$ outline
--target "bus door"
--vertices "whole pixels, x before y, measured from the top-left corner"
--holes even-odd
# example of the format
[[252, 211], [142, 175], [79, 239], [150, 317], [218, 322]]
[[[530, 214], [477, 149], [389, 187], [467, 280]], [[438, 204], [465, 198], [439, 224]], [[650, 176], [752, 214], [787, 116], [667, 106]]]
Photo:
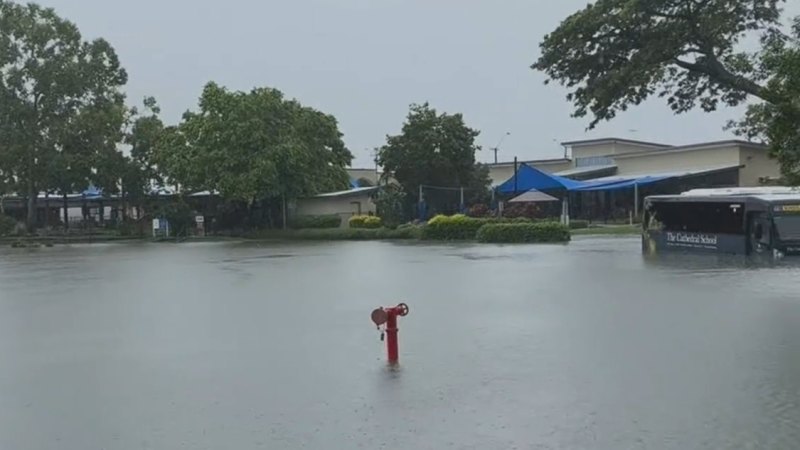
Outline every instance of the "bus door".
[[756, 212], [749, 215], [748, 226], [749, 233], [748, 236], [748, 241], [751, 252], [759, 253], [771, 251], [772, 247], [772, 231], [771, 222], [766, 214], [762, 212]]

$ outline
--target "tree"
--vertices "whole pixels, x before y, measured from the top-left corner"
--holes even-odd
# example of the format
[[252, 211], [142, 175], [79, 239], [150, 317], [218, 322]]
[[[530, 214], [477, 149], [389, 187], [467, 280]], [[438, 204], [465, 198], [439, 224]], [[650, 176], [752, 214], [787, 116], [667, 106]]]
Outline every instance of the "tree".
[[128, 203], [139, 207], [151, 191], [154, 183], [159, 184], [163, 182], [162, 177], [156, 162], [156, 147], [165, 134], [165, 127], [163, 122], [159, 117], [160, 110], [154, 97], [146, 97], [143, 102], [144, 112], [140, 113], [136, 108], [132, 109], [131, 126], [125, 137], [125, 143], [130, 146], [130, 153], [118, 160], [119, 191], [121, 196], [122, 202], [123, 220], [126, 213]]
[[[422, 105], [411, 105], [410, 111], [399, 135], [387, 137], [387, 143], [377, 151], [378, 162], [384, 169], [384, 174], [394, 178], [408, 195], [407, 198], [415, 202], [419, 201], [418, 188], [422, 185], [455, 188], [464, 187], [469, 198], [484, 197], [489, 185], [488, 170], [476, 163], [475, 153], [481, 148], [474, 143], [479, 132], [466, 126], [461, 114], [438, 113], [426, 103]], [[437, 200], [432, 193], [427, 199], [430, 204]]]
[[128, 80], [112, 47], [104, 40], [84, 41], [75, 25], [61, 18], [51, 9], [32, 4], [22, 5], [6, 0], [0, 0], [0, 165], [4, 172], [13, 173], [15, 191], [25, 193], [28, 202], [27, 225], [34, 226], [38, 192], [56, 189], [65, 193], [95, 175], [94, 165], [111, 151], [119, 141], [121, 128], [124, 121], [124, 97], [119, 90]]
[[286, 100], [280, 91], [268, 88], [258, 88], [248, 92], [232, 92], [213, 83], [208, 83], [202, 92], [198, 112], [187, 112], [179, 126], [167, 128], [158, 142], [155, 156], [156, 162], [170, 181], [190, 190], [210, 190], [219, 192], [225, 199], [241, 202], [251, 207], [263, 199], [287, 199], [347, 188], [349, 179], [345, 169], [353, 157], [345, 146], [335, 118], [305, 106], [293, 100]]
[[[751, 99], [745, 119], [731, 124], [739, 134], [767, 141], [788, 181], [800, 182], [800, 131], [797, 126], [800, 115], [800, 82], [798, 78], [800, 56], [800, 26], [796, 20], [791, 34], [782, 28], [780, 7], [786, 0], [599, 0], [567, 18], [541, 42], [541, 56], [532, 68], [546, 72], [549, 81], [557, 81], [571, 89], [567, 97], [575, 106], [574, 116], [581, 117], [592, 114], [591, 128], [601, 121], [613, 119], [619, 111], [624, 111], [654, 95], [665, 98], [674, 112], [682, 113], [699, 105], [704, 111], [714, 111], [719, 105], [738, 106]], [[742, 49], [741, 42], [749, 37], [759, 37], [760, 49], [749, 52]]]

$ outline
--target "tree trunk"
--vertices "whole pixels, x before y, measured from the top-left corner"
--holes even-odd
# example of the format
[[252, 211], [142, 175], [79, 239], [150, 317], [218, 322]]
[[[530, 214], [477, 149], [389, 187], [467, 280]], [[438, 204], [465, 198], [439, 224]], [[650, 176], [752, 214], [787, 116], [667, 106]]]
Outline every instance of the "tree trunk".
[[46, 229], [49, 225], [49, 191], [45, 193], [45, 211], [44, 222], [44, 226]]
[[32, 179], [29, 179], [27, 188], [28, 192], [27, 207], [26, 221], [26, 225], [29, 231], [33, 231], [35, 227], [36, 223], [36, 201], [39, 194], [35, 191], [35, 187]]
[[285, 193], [282, 197], [282, 226], [283, 230], [287, 230], [287, 217], [286, 204], [286, 200]]
[[63, 214], [64, 228], [66, 231], [69, 227], [69, 224], [68, 219], [69, 221], [68, 208], [68, 196], [66, 192], [67, 191], [63, 191], [62, 199], [63, 201]]

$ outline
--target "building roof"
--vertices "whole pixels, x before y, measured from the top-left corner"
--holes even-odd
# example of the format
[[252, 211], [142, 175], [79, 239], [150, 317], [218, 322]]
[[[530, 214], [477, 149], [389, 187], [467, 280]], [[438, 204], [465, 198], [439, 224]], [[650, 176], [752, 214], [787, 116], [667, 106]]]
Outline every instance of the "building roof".
[[617, 165], [613, 164], [609, 165], [604, 165], [580, 167], [570, 169], [554, 173], [556, 175], [564, 177], [575, 177], [595, 175], [601, 175], [611, 173], [617, 170]]
[[[520, 160], [516, 162], [519, 167], [523, 164], [532, 165], [541, 165], [552, 164], [567, 163], [571, 162], [571, 159], [565, 158], [555, 158], [551, 159], [528, 160], [524, 161]], [[490, 167], [514, 166], [514, 161], [510, 161], [504, 162], [503, 161], [496, 163], [486, 163], [483, 165]]]
[[560, 143], [563, 146], [575, 147], [619, 143], [630, 144], [634, 145], [661, 148], [668, 148], [673, 147], [670, 145], [659, 143], [626, 139], [622, 138], [608, 137], [609, 138], [604, 138], [581, 140], [569, 141]]
[[528, 203], [545, 202], [549, 202], [558, 201], [557, 198], [535, 189], [532, 189], [508, 201], [511, 203]]
[[767, 150], [768, 146], [764, 144], [738, 140], [724, 140], [694, 144], [664, 148], [656, 153], [649, 151], [640, 151], [614, 155], [613, 158], [620, 159], [631, 158], [644, 155], [659, 155], [667, 153], [675, 153], [718, 149], [729, 148], [733, 146], [746, 147], [761, 150]]
[[720, 172], [742, 168], [742, 165], [726, 165], [724, 166], [700, 167], [695, 168], [679, 169], [668, 171], [633, 174], [627, 174], [610, 176], [592, 179], [586, 181], [593, 184], [598, 183], [610, 183], [641, 178], [678, 178], [696, 175], [710, 174]]
[[317, 195], [311, 198], [337, 198], [369, 194], [376, 191], [381, 187], [377, 186], [372, 186], [370, 187], [360, 187], [342, 191], [331, 192]]

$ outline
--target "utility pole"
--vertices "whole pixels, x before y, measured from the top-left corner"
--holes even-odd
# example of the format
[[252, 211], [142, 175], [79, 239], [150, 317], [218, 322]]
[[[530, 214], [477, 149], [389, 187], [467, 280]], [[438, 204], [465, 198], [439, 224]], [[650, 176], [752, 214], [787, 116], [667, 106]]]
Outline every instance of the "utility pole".
[[510, 132], [506, 132], [497, 144], [497, 145], [491, 148], [491, 149], [494, 153], [494, 164], [498, 164], [498, 153], [500, 145], [503, 143], [506, 138], [507, 137], [511, 135], [511, 133]]

